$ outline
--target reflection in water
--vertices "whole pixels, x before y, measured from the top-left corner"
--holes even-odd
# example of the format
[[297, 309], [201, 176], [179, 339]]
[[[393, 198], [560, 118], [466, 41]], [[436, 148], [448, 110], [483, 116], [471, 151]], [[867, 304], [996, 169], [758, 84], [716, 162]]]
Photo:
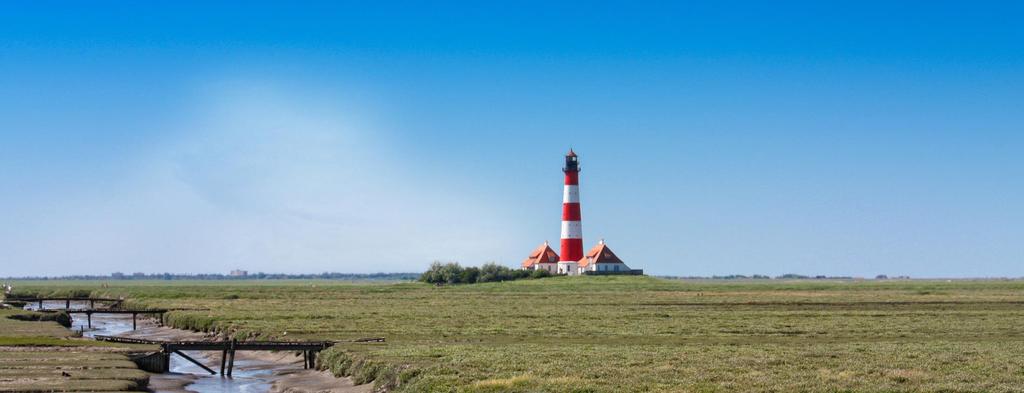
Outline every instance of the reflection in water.
[[[92, 329], [88, 328], [88, 321], [85, 314], [80, 314], [72, 313], [70, 315], [72, 319], [72, 324], [71, 329], [76, 332], [82, 332], [84, 337], [93, 337], [97, 335], [115, 335], [131, 331], [132, 329], [132, 319], [131, 315], [123, 314], [94, 314], [92, 317]], [[64, 310], [66, 305], [65, 301], [47, 301], [43, 303], [43, 309], [56, 310]], [[87, 309], [89, 306], [89, 302], [76, 302], [74, 301], [70, 303], [70, 309], [75, 310]], [[39, 307], [37, 303], [26, 304], [25, 309], [30, 310], [35, 310]]]
[[[182, 374], [190, 374], [196, 377], [193, 383], [186, 386], [186, 390], [199, 393], [246, 393], [269, 392], [273, 381], [274, 369], [282, 368], [280, 364], [268, 361], [243, 359], [236, 359], [232, 378], [211, 375], [199, 367], [175, 355], [171, 355], [171, 372], [166, 374], [154, 374], [150, 380], [154, 383], [162, 379], [171, 380], [179, 380]], [[84, 337], [93, 337], [97, 335], [116, 335], [132, 331], [132, 319], [130, 315], [116, 314], [93, 314], [92, 319], [92, 329], [87, 327], [87, 320], [84, 314], [72, 314], [72, 330], [81, 331]], [[219, 368], [220, 354], [189, 350], [188, 355], [216, 370]], [[66, 304], [62, 301], [44, 302], [43, 309], [64, 309]], [[88, 302], [71, 302], [71, 309], [88, 309]], [[28, 304], [25, 308], [29, 310], [35, 310], [39, 304]], [[156, 391], [156, 393], [173, 393], [176, 391]]]
[[[196, 392], [268, 392], [271, 387], [273, 372], [269, 367], [278, 366], [269, 362], [236, 359], [232, 378], [216, 376], [210, 376], [208, 372], [193, 364], [172, 354], [171, 369], [172, 373], [190, 374], [202, 376], [193, 383], [187, 386], [186, 389]], [[210, 365], [219, 362], [219, 357], [215, 359], [209, 357], [203, 352], [187, 352], [188, 355], [205, 364]]]

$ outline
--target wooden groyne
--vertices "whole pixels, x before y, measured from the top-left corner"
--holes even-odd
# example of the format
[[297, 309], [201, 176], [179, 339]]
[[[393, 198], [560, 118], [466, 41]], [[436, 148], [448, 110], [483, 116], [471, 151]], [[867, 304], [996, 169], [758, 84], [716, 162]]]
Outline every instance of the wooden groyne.
[[170, 354], [159, 352], [130, 355], [129, 358], [141, 369], [145, 371], [157, 373], [162, 373], [170, 369]]

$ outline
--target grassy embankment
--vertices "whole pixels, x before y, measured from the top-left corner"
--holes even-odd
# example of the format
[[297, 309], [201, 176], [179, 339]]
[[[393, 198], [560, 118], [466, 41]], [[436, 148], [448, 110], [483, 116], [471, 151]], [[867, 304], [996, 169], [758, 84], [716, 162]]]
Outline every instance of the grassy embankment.
[[[344, 344], [321, 356], [322, 365], [361, 381], [376, 380], [379, 385], [396, 385], [398, 391], [522, 392], [719, 391], [1023, 391], [1024, 380], [1024, 282], [1018, 281], [776, 281], [754, 282], [673, 281], [641, 277], [562, 277], [539, 280], [443, 287], [414, 283], [386, 284], [323, 282], [112, 282], [98, 294], [127, 295], [146, 306], [206, 308], [210, 310], [169, 313], [167, 322], [175, 326], [252, 337], [336, 339], [382, 336], [389, 340], [383, 344]], [[50, 288], [96, 290], [100, 283], [76, 282], [19, 283], [18, 289]]]
[[[65, 392], [88, 391], [132, 391], [143, 390], [149, 376], [126, 357], [125, 352], [140, 349], [74, 338], [71, 331], [56, 322], [54, 316], [62, 316], [58, 313], [38, 313], [0, 308], [0, 392]], [[26, 320], [16, 320], [11, 317], [21, 317]]]

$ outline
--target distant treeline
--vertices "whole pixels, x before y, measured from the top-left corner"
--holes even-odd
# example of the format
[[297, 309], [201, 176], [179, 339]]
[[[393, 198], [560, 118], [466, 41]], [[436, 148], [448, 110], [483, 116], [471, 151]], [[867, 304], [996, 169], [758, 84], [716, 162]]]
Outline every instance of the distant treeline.
[[[785, 274], [773, 277], [766, 275], [755, 274], [750, 276], [744, 275], [706, 276], [659, 276], [659, 277], [671, 279], [704, 279], [727, 280], [767, 280], [776, 279], [780, 280], [791, 279], [819, 279], [842, 280], [849, 280], [855, 278], [850, 276], [835, 276], [817, 275], [813, 276], [796, 274]], [[890, 279], [890, 277], [883, 275], [878, 275], [874, 279]], [[892, 277], [892, 279], [908, 279], [911, 277], [905, 276], [900, 276], [896, 277]]]
[[531, 279], [548, 277], [552, 275], [545, 270], [530, 270], [514, 269], [493, 263], [487, 263], [480, 267], [463, 267], [456, 263], [446, 263], [434, 262], [428, 270], [419, 276], [419, 281], [437, 284], [464, 284], [507, 281], [522, 279]]
[[77, 275], [57, 277], [12, 277], [6, 279], [37, 280], [242, 280], [265, 279], [271, 280], [292, 279], [318, 279], [341, 280], [406, 280], [411, 281], [420, 278], [420, 273], [378, 273], [362, 274], [327, 272], [316, 274], [288, 274], [259, 272], [242, 275], [210, 274], [186, 274], [164, 273], [149, 274], [143, 273], [115, 273], [108, 275]]

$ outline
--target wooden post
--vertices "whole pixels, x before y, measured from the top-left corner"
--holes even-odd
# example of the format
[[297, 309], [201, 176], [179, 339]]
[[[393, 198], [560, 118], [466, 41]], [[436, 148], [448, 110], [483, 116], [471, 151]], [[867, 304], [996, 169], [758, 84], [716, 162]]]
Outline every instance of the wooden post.
[[312, 350], [310, 351], [309, 352], [309, 368], [311, 369], [315, 369], [317, 352]]
[[38, 305], [39, 303], [38, 310], [42, 310], [43, 308], [43, 301], [41, 298], [38, 303]]
[[307, 351], [303, 351], [303, 359], [304, 363], [303, 365], [304, 369], [308, 369], [309, 367], [309, 352]]
[[92, 329], [91, 322], [91, 317], [92, 313], [87, 313], [88, 328]]
[[90, 300], [90, 309], [94, 309], [95, 307], [95, 300], [91, 299]]
[[65, 310], [69, 310], [70, 308], [70, 299], [65, 299], [66, 301], [66, 305]]
[[131, 330], [137, 330], [137, 313], [132, 313], [133, 321], [133, 329]]
[[225, 368], [228, 352], [227, 348], [222, 351], [222, 355], [220, 367], [220, 374], [221, 376], [225, 375]]
[[229, 356], [227, 372], [227, 377], [231, 377], [232, 373], [235, 354], [235, 347], [237, 340], [233, 339], [230, 343]]

